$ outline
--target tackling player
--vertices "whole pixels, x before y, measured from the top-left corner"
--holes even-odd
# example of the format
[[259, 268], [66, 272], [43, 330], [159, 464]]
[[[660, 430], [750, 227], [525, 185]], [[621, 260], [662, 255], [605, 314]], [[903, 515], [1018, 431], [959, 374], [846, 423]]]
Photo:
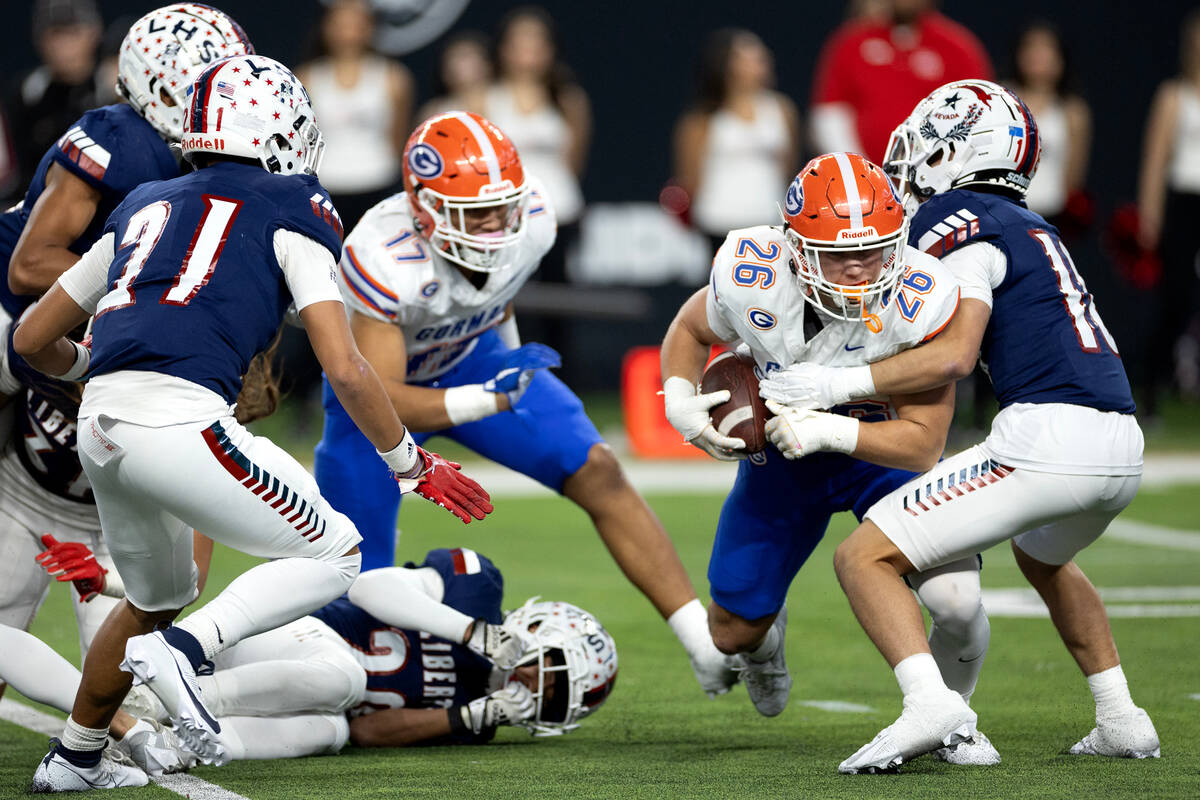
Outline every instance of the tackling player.
[[[904, 711], [896, 722], [840, 765], [841, 772], [886, 771], [939, 745], [952, 731], [975, 722], [976, 714], [945, 686], [920, 634], [920, 616], [901, 577], [939, 566], [1009, 539], [1018, 565], [1049, 607], [1051, 618], [1084, 675], [1096, 701], [1096, 727], [1070, 749], [1070, 753], [1141, 758], [1159, 756], [1159, 739], [1149, 716], [1131, 700], [1101, 598], [1072, 557], [1102, 534], [1112, 519], [1132, 501], [1141, 478], [1143, 444], [1126, 375], [1114, 342], [1055, 228], [1025, 206], [1023, 198], [1038, 165], [1040, 142], [1035, 120], [1020, 99], [1003, 87], [981, 80], [944, 85], [924, 99], [893, 134], [886, 166], [919, 205], [909, 237], [910, 244], [939, 257], [962, 284], [963, 305], [953, 324], [931, 344], [865, 367], [845, 369], [801, 363], [761, 386], [762, 394], [819, 409], [882, 392], [915, 392], [947, 385], [971, 372], [977, 355], [987, 367], [1000, 407], [987, 440], [945, 461], [875, 504], [864, 522], [838, 549], [835, 560], [838, 577], [862, 626], [894, 670], [904, 696]], [[820, 430], [814, 425], [801, 433], [802, 440]]]
[[[683, 642], [701, 685], [709, 694], [727, 691], [734, 679], [726, 658], [712, 646], [701, 605], [661, 523], [625, 477], [615, 457], [586, 415], [579, 399], [546, 368], [559, 365], [558, 354], [540, 344], [520, 344], [511, 302], [555, 241], [555, 210], [534, 176], [525, 173], [516, 149], [501, 131], [477, 114], [454, 111], [428, 118], [409, 139], [403, 158], [404, 191], [372, 208], [346, 239], [339, 276], [357, 346], [380, 376], [395, 407], [421, 443], [434, 435], [446, 436], [565, 495], [588, 512], [600, 536], [624, 573], [651, 601]], [[326, 385], [324, 435], [316, 450], [315, 475], [332, 506], [352, 517], [364, 537], [364, 570], [393, 564], [400, 492], [372, 468], [373, 450]]]
[[[467, 521], [491, 512], [486, 493], [449, 463], [418, 448], [396, 416], [378, 379], [354, 346], [334, 277], [342, 232], [335, 213], [315, 176], [323, 145], [307, 94], [288, 68], [262, 56], [241, 56], [216, 62], [197, 76], [185, 116], [182, 152], [199, 167], [193, 175], [144, 185], [130, 193], [109, 218], [102, 236], [22, 321], [13, 337], [15, 350], [38, 369], [67, 380], [89, 375], [80, 411], [80, 457], [95, 493], [104, 533], [125, 584], [126, 595], [95, 638], [65, 735], [37, 769], [34, 788], [50, 791], [145, 780], [101, 759], [109, 721], [131, 683], [116, 664], [150, 686], [170, 711], [178, 733], [202, 757], [220, 762], [219, 726], [205, 710], [194, 687], [195, 670], [236, 641], [296, 618], [343, 593], [360, 569], [354, 524], [325, 503], [308, 473], [283, 451], [239, 426], [230, 409], [251, 358], [272, 340], [288, 307], [294, 304], [328, 376], [402, 487], [436, 501]], [[255, 566], [177, 627], [154, 630], [195, 597], [196, 578], [191, 549], [193, 527], [242, 550], [279, 560]], [[95, 315], [92, 352], [63, 334]]]
[[[786, 596], [790, 583], [823, 536], [833, 512], [851, 510], [860, 518], [873, 503], [940, 459], [953, 410], [952, 387], [872, 396], [822, 415], [821, 439], [804, 436], [817, 415], [771, 401], [767, 434], [774, 446], [746, 459], [743, 441], [720, 435], [712, 426], [709, 409], [728, 399], [728, 391], [697, 395], [697, 386], [711, 345], [741, 340], [754, 357], [761, 378], [803, 359], [834, 365], [863, 365], [931, 340], [951, 321], [959, 302], [958, 284], [936, 259], [905, 245], [909, 219], [886, 174], [857, 154], [835, 153], [812, 159], [796, 177], [786, 193], [782, 227], [763, 226], [732, 231], [714, 260], [710, 283], [686, 301], [668, 331], [661, 351], [667, 417], [685, 439], [720, 459], [742, 458], [736, 482], [721, 511], [708, 572], [713, 600], [708, 611], [710, 630], [719, 650], [737, 655], [750, 698], [759, 712], [771, 717], [785, 708], [792, 681], [785, 664]], [[964, 699], [973, 692], [988, 644], [989, 626], [980, 601], [979, 558], [970, 553], [938, 570], [912, 576], [912, 584], [934, 618], [929, 640], [948, 679]], [[979, 747], [941, 754], [957, 763], [997, 763], [1000, 757], [981, 734]]]

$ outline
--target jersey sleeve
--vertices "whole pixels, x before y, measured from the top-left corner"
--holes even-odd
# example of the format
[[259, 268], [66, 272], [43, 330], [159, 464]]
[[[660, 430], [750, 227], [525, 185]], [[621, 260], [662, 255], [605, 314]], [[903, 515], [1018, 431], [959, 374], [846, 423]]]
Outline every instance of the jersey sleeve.
[[337, 266], [333, 257], [324, 246], [307, 236], [286, 229], [276, 229], [273, 239], [274, 252], [285, 278], [297, 312], [314, 303], [326, 301], [343, 302], [337, 282]]
[[341, 257], [343, 228], [341, 220], [326, 190], [312, 176], [294, 176], [299, 185], [290, 186], [278, 210], [274, 227], [296, 232], [314, 240], [330, 252], [335, 262]]
[[1003, 251], [986, 241], [980, 241], [955, 250], [941, 259], [942, 265], [955, 276], [960, 285], [962, 299], [973, 299], [981, 301], [991, 307], [993, 290], [1003, 282], [1007, 269], [1007, 259]]
[[0, 350], [0, 396], [14, 396], [20, 389], [22, 385], [10, 367], [16, 357], [15, 351], [12, 349], [10, 332], [12, 327], [12, 318], [0, 307], [0, 337], [6, 342], [6, 346]]
[[530, 178], [530, 194], [527, 200], [527, 209], [529, 230], [527, 234], [531, 240], [537, 260], [541, 259], [552, 249], [557, 237], [557, 218], [552, 198], [547, 193], [543, 185], [535, 178]]
[[723, 341], [733, 341], [739, 338], [739, 334], [732, 322], [736, 315], [735, 306], [740, 298], [738, 290], [732, 279], [733, 261], [733, 234], [730, 234], [714, 256], [706, 301], [706, 315], [709, 328]]
[[424, 562], [419, 566], [433, 568], [442, 578], [444, 585], [443, 603], [473, 618], [483, 618], [491, 624], [500, 624], [502, 620], [501, 605], [503, 594], [503, 578], [497, 567], [485, 556], [467, 548], [434, 549], [427, 554]]
[[921, 205], [913, 219], [910, 230], [909, 243], [917, 249], [936, 258], [942, 258], [957, 249], [971, 243], [985, 241], [1000, 245], [1003, 237], [1003, 228], [1000, 221], [992, 214], [987, 205], [971, 192], [958, 190], [936, 195]]
[[126, 106], [107, 106], [87, 112], [51, 147], [51, 159], [94, 188], [114, 198], [121, 198], [141, 184], [174, 176], [164, 174], [168, 162], [173, 162], [166, 145], [151, 127], [139, 118], [130, 121], [134, 114]]

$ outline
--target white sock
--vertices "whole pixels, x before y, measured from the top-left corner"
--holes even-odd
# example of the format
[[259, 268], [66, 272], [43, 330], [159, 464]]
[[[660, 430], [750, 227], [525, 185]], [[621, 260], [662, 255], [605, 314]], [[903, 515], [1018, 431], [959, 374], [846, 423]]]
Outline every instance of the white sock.
[[441, 597], [431, 596], [419, 570], [399, 567], [368, 570], [360, 576], [349, 589], [348, 596], [352, 602], [384, 623], [398, 628], [423, 631], [454, 642], [462, 642], [472, 618], [441, 602]]
[[31, 634], [5, 625], [0, 625], [0, 678], [30, 699], [52, 706], [67, 714], [71, 712], [81, 679], [81, 674], [78, 670], [49, 646]]
[[360, 674], [357, 678], [336, 664], [319, 659], [311, 661], [281, 660], [257, 662], [218, 670], [211, 676], [198, 677], [206, 706], [214, 717], [233, 716], [274, 716], [308, 712], [339, 713], [360, 702], [365, 684], [360, 668], [353, 665]]
[[1114, 667], [1086, 677], [1095, 700], [1097, 718], [1116, 716], [1135, 709], [1122, 668], [1119, 664]]
[[783, 641], [782, 632], [773, 625], [768, 630], [766, 634], [759, 644], [754, 650], [747, 652], [747, 656], [750, 661], [761, 663], [768, 661], [777, 653]]
[[200, 641], [206, 660], [246, 637], [269, 630], [299, 618], [335, 599], [347, 591], [359, 571], [362, 555], [355, 554], [324, 560], [305, 558], [284, 558], [260, 564], [243, 573], [215, 598], [177, 625]]
[[75, 722], [73, 718], [68, 717], [60, 740], [63, 746], [71, 750], [83, 752], [92, 752], [101, 750], [106, 746], [109, 731], [107, 727], [102, 729], [94, 729], [85, 727]]
[[290, 758], [314, 755], [336, 754], [349, 739], [349, 726], [344, 714], [310, 714], [288, 717], [226, 717], [218, 719], [222, 729], [220, 737], [233, 760]]
[[979, 563], [975, 555], [927, 572], [910, 576], [910, 580], [922, 602], [929, 611], [933, 622], [929, 636], [930, 650], [946, 685], [969, 701], [978, 680], [990, 640], [990, 625], [981, 602]]
[[708, 617], [706, 609], [699, 600], [694, 598], [671, 614], [667, 621], [673, 631], [690, 656], [698, 654], [708, 655], [710, 650], [715, 650], [708, 624]]
[[947, 688], [932, 656], [927, 653], [917, 653], [902, 660], [894, 667], [894, 673], [904, 696]]

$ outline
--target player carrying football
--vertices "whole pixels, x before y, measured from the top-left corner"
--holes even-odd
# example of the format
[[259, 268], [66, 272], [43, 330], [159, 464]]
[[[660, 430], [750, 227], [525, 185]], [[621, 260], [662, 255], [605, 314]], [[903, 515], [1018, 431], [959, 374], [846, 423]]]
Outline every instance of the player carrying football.
[[[710, 283], [686, 301], [664, 338], [662, 360], [667, 417], [687, 440], [718, 458], [744, 458], [720, 516], [709, 569], [712, 598], [708, 616], [712, 637], [722, 652], [737, 653], [749, 695], [760, 713], [771, 717], [784, 709], [792, 682], [784, 661], [785, 601], [789, 584], [822, 537], [833, 513], [850, 509], [860, 518], [876, 501], [940, 459], [953, 409], [952, 387], [871, 397], [828, 413], [818, 441], [805, 436], [812, 414], [773, 402], [766, 433], [774, 446], [745, 459], [744, 441], [723, 436], [713, 428], [708, 410], [729, 398], [727, 390], [697, 396], [697, 384], [711, 345], [741, 340], [749, 349], [762, 377], [805, 359], [833, 365], [863, 365], [931, 340], [951, 321], [959, 302], [958, 285], [935, 259], [905, 245], [909, 218], [882, 170], [856, 154], [835, 153], [814, 158], [797, 176], [786, 193], [782, 227], [763, 226], [732, 231], [714, 260]], [[948, 678], [965, 699], [972, 694], [988, 643], [989, 625], [980, 603], [979, 560], [968, 554], [941, 569], [912, 576], [912, 583], [934, 619], [929, 642]], [[999, 757], [988, 744], [944, 756], [965, 763], [995, 763]]]
[[[706, 629], [704, 611], [663, 526], [629, 482], [572, 391], [546, 368], [559, 365], [559, 354], [540, 344], [520, 344], [511, 301], [536, 269], [557, 235], [553, 199], [545, 196], [535, 176], [526, 174], [514, 145], [497, 127], [474, 113], [452, 111], [427, 119], [409, 139], [403, 158], [404, 191], [373, 207], [347, 237], [340, 265], [340, 282], [358, 347], [382, 379], [396, 409], [422, 443], [434, 435], [446, 436], [565, 495], [585, 510], [620, 568], [665, 617], [686, 648], [701, 686], [710, 693], [726, 692], [734, 679], [726, 658], [714, 648]], [[400, 492], [373, 469], [373, 450], [326, 385], [324, 433], [316, 451], [315, 475], [330, 503], [351, 518], [363, 534], [364, 570], [393, 564]]]
[[[918, 392], [945, 385], [971, 372], [977, 355], [987, 367], [1000, 407], [987, 440], [937, 465], [869, 508], [866, 521], [839, 547], [835, 559], [838, 576], [861, 624], [893, 669], [904, 695], [904, 711], [896, 722], [840, 765], [841, 772], [885, 771], [938, 746], [977, 716], [945, 683], [921, 635], [921, 618], [902, 577], [950, 563], [1010, 538], [1018, 565], [1049, 607], [1051, 618], [1084, 675], [1095, 698], [1096, 727], [1069, 750], [1073, 754], [1142, 758], [1159, 756], [1159, 738], [1147, 713], [1132, 702], [1101, 598], [1072, 557], [1102, 534], [1112, 519], [1132, 501], [1141, 478], [1143, 443], [1126, 374], [1117, 349], [1056, 229], [1026, 207], [1023, 198], [1038, 165], [1040, 144], [1036, 123], [1022, 100], [1000, 85], [975, 80], [947, 84], [926, 97], [893, 134], [886, 166], [919, 206], [908, 241], [940, 259], [962, 284], [962, 308], [949, 328], [929, 345], [865, 367], [846, 369], [802, 363], [762, 384], [763, 394], [810, 408], [826, 408], [881, 392]], [[817, 414], [799, 438], [815, 449], [827, 415]]]

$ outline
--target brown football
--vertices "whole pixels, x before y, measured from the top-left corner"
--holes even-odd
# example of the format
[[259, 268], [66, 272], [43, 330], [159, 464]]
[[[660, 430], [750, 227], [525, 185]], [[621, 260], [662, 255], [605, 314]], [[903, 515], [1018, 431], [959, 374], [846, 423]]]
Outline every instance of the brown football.
[[766, 445], [765, 426], [769, 413], [758, 391], [758, 379], [755, 373], [755, 363], [751, 355], [731, 352], [725, 352], [713, 359], [706, 369], [701, 382], [701, 393], [729, 390], [731, 399], [712, 408], [710, 414], [713, 425], [721, 434], [742, 439], [746, 444], [746, 451], [751, 454], [761, 452]]

